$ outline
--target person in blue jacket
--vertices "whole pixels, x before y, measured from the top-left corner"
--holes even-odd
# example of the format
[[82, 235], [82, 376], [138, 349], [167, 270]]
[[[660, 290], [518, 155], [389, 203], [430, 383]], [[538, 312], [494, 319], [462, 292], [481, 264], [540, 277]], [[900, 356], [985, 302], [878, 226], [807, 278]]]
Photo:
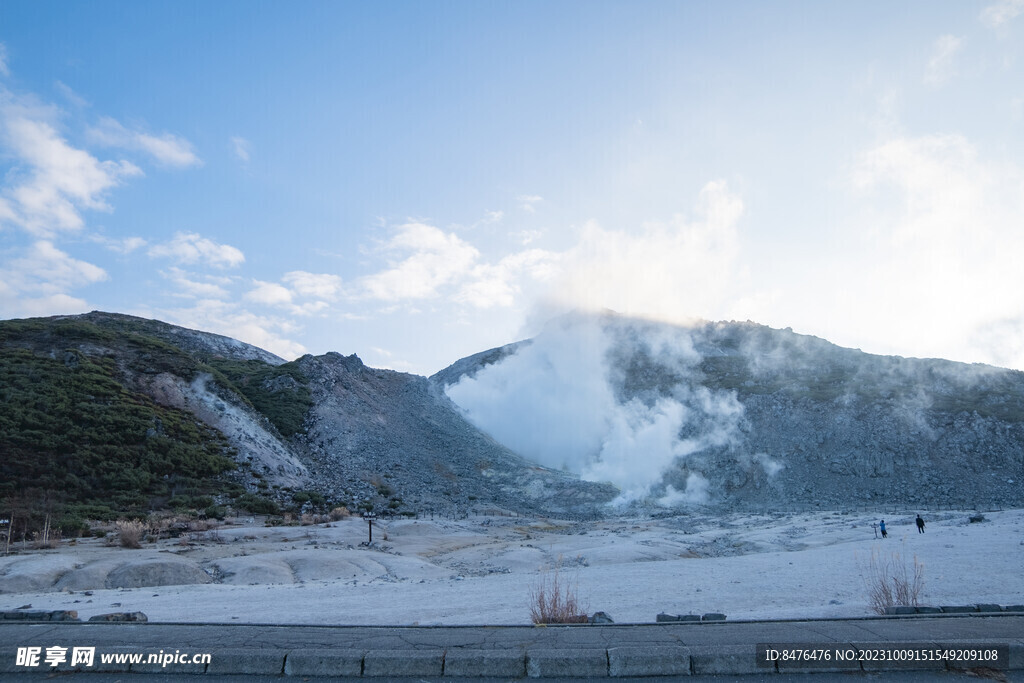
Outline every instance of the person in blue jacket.
[[881, 520], [879, 526], [882, 537], [883, 538], [887, 538], [887, 533], [885, 524], [884, 520]]

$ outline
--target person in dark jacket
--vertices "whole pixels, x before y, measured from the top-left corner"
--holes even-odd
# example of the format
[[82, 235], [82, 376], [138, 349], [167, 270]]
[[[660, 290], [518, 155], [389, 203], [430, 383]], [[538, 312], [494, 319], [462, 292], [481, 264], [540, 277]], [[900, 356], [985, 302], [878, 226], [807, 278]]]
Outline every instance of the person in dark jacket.
[[881, 520], [879, 526], [882, 538], [887, 538], [887, 534], [886, 527], [884, 520]]
[[916, 522], [917, 528], [919, 533], [924, 533], [925, 523], [919, 513], [916, 518]]

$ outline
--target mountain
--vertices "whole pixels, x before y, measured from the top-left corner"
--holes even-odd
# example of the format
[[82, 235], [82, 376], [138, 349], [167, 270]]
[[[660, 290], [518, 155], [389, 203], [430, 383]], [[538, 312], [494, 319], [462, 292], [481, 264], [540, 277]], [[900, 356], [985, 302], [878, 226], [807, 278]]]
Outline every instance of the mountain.
[[0, 484], [0, 510], [17, 507], [37, 521], [54, 511], [65, 530], [81, 525], [84, 519], [140, 514], [153, 508], [199, 509], [217, 515], [226, 504], [261, 513], [313, 504], [323, 509], [337, 505], [410, 514], [428, 510], [451, 512], [481, 504], [566, 514], [592, 514], [615, 494], [613, 488], [529, 463], [471, 426], [446, 396], [423, 377], [365, 367], [356, 356], [306, 356], [291, 362], [234, 339], [125, 315], [95, 312], [86, 315], [0, 321]]
[[0, 336], [0, 506], [31, 526], [51, 515], [62, 529], [82, 528], [85, 520], [144, 514], [151, 509], [194, 510], [220, 516], [228, 505], [253, 512], [324, 511], [339, 505], [396, 514], [456, 513], [480, 506], [580, 518], [626, 509], [685, 509], [691, 505], [760, 509], [903, 505], [959, 507], [1024, 505], [1024, 373], [981, 365], [870, 355], [811, 337], [751, 323], [704, 322], [683, 326], [605, 315], [575, 314], [554, 320], [538, 336], [463, 358], [430, 378], [365, 366], [357, 356], [332, 353], [290, 361], [226, 337], [119, 314], [95, 312], [83, 315], [1, 321]]
[[757, 509], [881, 505], [973, 506], [1024, 505], [1024, 373], [984, 365], [875, 355], [840, 347], [818, 338], [747, 322], [706, 322], [680, 326], [616, 316], [575, 314], [553, 321], [538, 337], [465, 358], [433, 376], [474, 424], [520, 454], [551, 467], [565, 466], [589, 479], [615, 482], [624, 493], [619, 502], [656, 500], [665, 505], [695, 503]]

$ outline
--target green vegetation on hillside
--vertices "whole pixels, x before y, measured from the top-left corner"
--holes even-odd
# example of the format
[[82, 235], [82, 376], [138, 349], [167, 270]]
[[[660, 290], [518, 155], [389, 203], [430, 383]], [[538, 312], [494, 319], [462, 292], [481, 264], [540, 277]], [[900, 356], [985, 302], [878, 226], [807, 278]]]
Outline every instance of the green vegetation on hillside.
[[[190, 413], [156, 404], [145, 395], [126, 389], [117, 379], [119, 371], [113, 357], [91, 357], [71, 348], [54, 358], [28, 349], [5, 347], [0, 356], [0, 499], [10, 500], [35, 490], [40, 497], [55, 498], [69, 519], [105, 517], [141, 512], [179, 494], [197, 495], [213, 492], [219, 488], [212, 478], [234, 467], [228, 444], [220, 433], [198, 422]], [[181, 360], [179, 354], [154, 353], [138, 361], [160, 366]], [[10, 323], [0, 326], [0, 342], [10, 339]], [[87, 337], [97, 332], [86, 325], [74, 331]]]
[[239, 361], [223, 359], [209, 359], [208, 364], [220, 372], [260, 413], [266, 416], [283, 436], [288, 437], [302, 430], [305, 415], [313, 404], [307, 378], [295, 362], [274, 366], [258, 360]]

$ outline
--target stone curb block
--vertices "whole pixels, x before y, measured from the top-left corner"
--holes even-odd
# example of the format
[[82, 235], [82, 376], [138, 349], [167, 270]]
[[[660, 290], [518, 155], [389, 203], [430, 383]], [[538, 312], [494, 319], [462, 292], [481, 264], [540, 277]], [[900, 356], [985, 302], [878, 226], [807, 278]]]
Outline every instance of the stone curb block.
[[371, 650], [366, 653], [363, 662], [363, 676], [441, 676], [443, 669], [444, 652], [438, 649], [432, 650]]
[[[861, 663], [855, 655], [852, 659], [843, 661], [832, 660], [824, 662], [777, 661], [778, 673], [848, 673], [852, 671], [862, 671]], [[857, 648], [853, 644], [843, 643], [827, 643], [826, 647], [833, 649], [833, 655], [835, 649], [849, 650], [855, 652]]]
[[659, 613], [656, 617], [656, 623], [666, 623], [689, 622], [697, 622], [701, 621], [701, 615], [695, 615], [691, 614], [685, 615], [676, 615], [664, 613]]
[[[130, 667], [128, 662], [103, 664], [100, 657], [101, 650], [104, 655], [121, 653], [128, 654], [138, 653], [134, 650], [101, 648], [96, 651], [93, 666], [89, 667], [79, 663], [72, 667], [65, 663], [52, 668], [44, 663], [45, 649], [40, 653], [40, 665], [35, 667], [17, 666], [17, 648], [0, 648], [0, 674], [12, 673], [63, 674], [75, 671], [99, 673], [129, 673]], [[70, 647], [67, 654], [70, 659]]]
[[[94, 667], [89, 667], [75, 666], [76, 670], [80, 670], [99, 673], [128, 673], [130, 670], [130, 664], [126, 662], [121, 663], [113, 662], [104, 664], [101, 659], [101, 652], [98, 648], [94, 658]], [[102, 649], [102, 655], [131, 654], [137, 654], [139, 650], [117, 649]]]
[[1013, 642], [1009, 643], [1009, 656], [1008, 669], [1013, 670], [1024, 670], [1024, 641], [1019, 642]]
[[[169, 663], [165, 665], [160, 663], [150, 663], [145, 661], [141, 663], [134, 663], [130, 665], [129, 670], [132, 673], [152, 673], [171, 674], [175, 673], [186, 674], [201, 674], [205, 673], [207, 665], [205, 662], [200, 664], [186, 663]], [[146, 656], [148, 659], [148, 652]]]
[[758, 667], [756, 659], [756, 648], [754, 644], [744, 645], [691, 648], [692, 673], [697, 674], [721, 674], [734, 675], [766, 673], [774, 670], [770, 668]]
[[977, 606], [979, 612], [986, 612], [990, 613], [995, 612], [1002, 612], [1003, 610], [1002, 606], [995, 604], [978, 604]]
[[727, 617], [725, 614], [719, 613], [706, 613], [701, 616], [701, 622], [720, 621], [725, 621]]
[[445, 653], [444, 664], [444, 675], [455, 677], [487, 677], [520, 678], [526, 676], [526, 657], [524, 651], [510, 652], [497, 650], [463, 649], [450, 649]]
[[527, 652], [526, 663], [527, 675], [532, 678], [559, 677], [576, 677], [591, 678], [608, 676], [608, 655], [605, 649], [551, 649], [549, 650], [531, 650]]
[[943, 613], [973, 613], [977, 611], [977, 607], [974, 605], [965, 605], [961, 606], [941, 606], [940, 608]]
[[609, 675], [613, 677], [652, 676], [670, 676], [689, 675], [691, 671], [690, 651], [686, 648], [675, 646], [622, 646], [608, 649]]
[[0, 674], [7, 673], [29, 672], [32, 668], [16, 666], [16, 648], [10, 647], [0, 648]]
[[[961, 639], [950, 641], [937, 641], [935, 647], [942, 649], [954, 650], [968, 648], [986, 650], [990, 649], [994, 645], [1008, 645], [1009, 661], [1003, 661], [995, 663], [983, 661], [965, 661], [947, 660], [944, 667], [951, 671], [960, 671], [980, 668], [984, 669], [1003, 670], [1013, 669], [1014, 659], [1014, 648], [1024, 648], [1024, 643], [1017, 643], [1002, 641], [998, 639], [991, 640], [987, 639], [974, 639], [968, 640]], [[1018, 669], [1024, 664], [1024, 660], [1018, 660]], [[1024, 650], [1018, 652], [1024, 655]]]
[[340, 649], [336, 650], [324, 649], [313, 650], [292, 650], [287, 654], [284, 664], [284, 674], [294, 676], [358, 676], [362, 675], [363, 651]]
[[283, 674], [286, 655], [286, 651], [277, 652], [253, 649], [226, 649], [214, 652], [210, 663], [207, 668], [207, 674], [276, 675]]
[[[947, 667], [942, 660], [898, 660], [873, 658], [861, 660], [861, 667], [865, 672], [878, 671], [936, 670], [943, 670]], [[893, 642], [855, 642], [850, 645], [860, 651], [881, 650], [879, 651], [893, 651]], [[914, 643], [914, 647], [937, 647], [935, 643], [922, 642]]]

